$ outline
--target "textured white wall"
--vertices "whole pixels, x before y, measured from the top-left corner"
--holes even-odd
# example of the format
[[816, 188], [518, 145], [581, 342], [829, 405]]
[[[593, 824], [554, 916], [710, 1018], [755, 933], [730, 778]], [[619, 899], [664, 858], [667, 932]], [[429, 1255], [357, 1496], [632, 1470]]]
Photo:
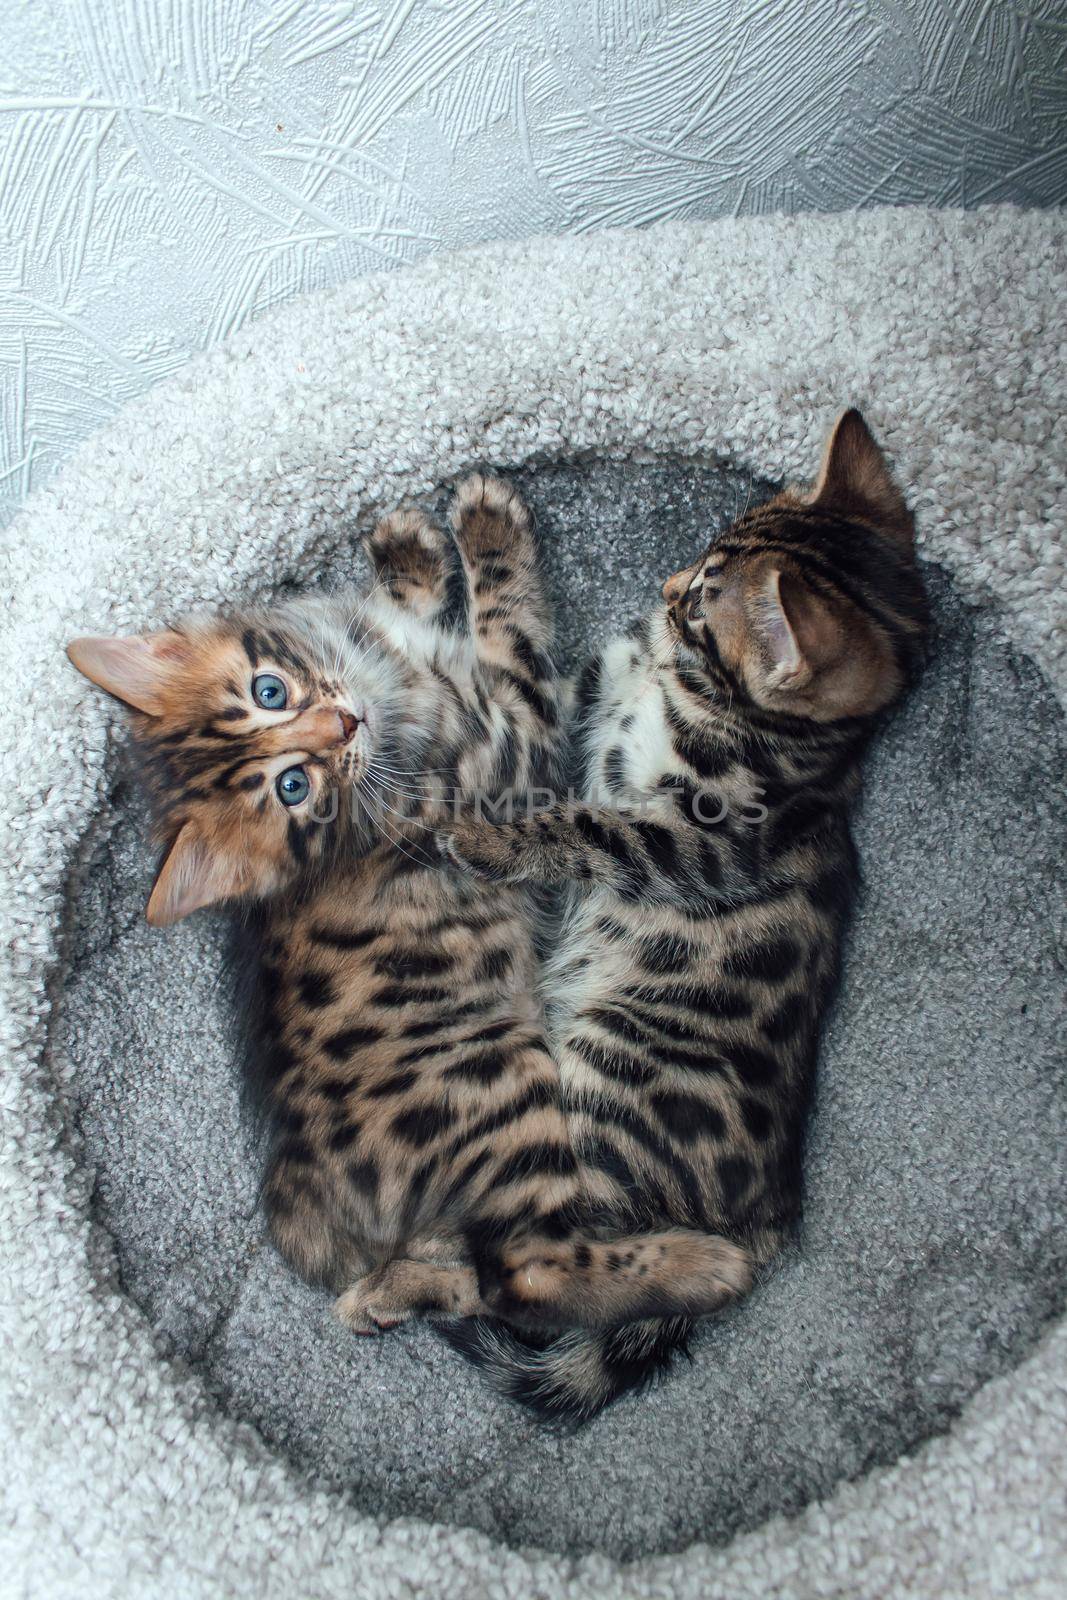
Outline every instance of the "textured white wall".
[[1067, 199], [1067, 6], [1059, 0], [427, 0], [0, 0], [0, 512], [11, 509], [120, 404], [253, 316], [297, 292], [474, 240], [743, 211], [830, 209], [889, 202], [1053, 204]]

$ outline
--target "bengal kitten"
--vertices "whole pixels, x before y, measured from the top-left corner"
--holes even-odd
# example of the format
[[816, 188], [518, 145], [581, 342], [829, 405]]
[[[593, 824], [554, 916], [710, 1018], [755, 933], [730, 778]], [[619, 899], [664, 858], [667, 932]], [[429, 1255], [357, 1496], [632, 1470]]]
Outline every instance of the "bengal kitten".
[[[858, 791], [861, 757], [878, 716], [899, 696], [920, 662], [927, 610], [914, 552], [912, 517], [858, 411], [839, 419], [812, 492], [787, 491], [742, 517], [662, 589], [666, 604], [594, 661], [582, 689], [586, 804], [560, 805], [504, 825], [462, 819], [443, 841], [453, 857], [489, 882], [575, 884], [545, 988], [552, 998], [549, 1041], [559, 1064], [570, 1136], [582, 1173], [584, 1196], [606, 1237], [676, 1228], [729, 1236], [757, 1267], [774, 1255], [799, 1214], [802, 1140], [820, 1020], [835, 982], [843, 924], [857, 877], [846, 814]], [[572, 1333], [534, 1353], [492, 1324], [469, 1324], [461, 1341], [503, 1389], [553, 1412], [581, 1418], [659, 1369], [690, 1332], [689, 1321], [654, 1318], [598, 1335]], [[496, 1307], [522, 1322], [542, 1302], [582, 1323], [601, 1294], [587, 1246], [564, 1240], [506, 1281]], [[607, 1263], [626, 1271], [630, 1249], [615, 1246]]]
[[[373, 1333], [415, 1314], [466, 1316], [496, 1308], [536, 1327], [712, 1308], [747, 1285], [747, 1257], [732, 1242], [681, 1229], [630, 1242], [628, 1273], [617, 1273], [613, 1250], [582, 1234], [581, 1179], [560, 1101], [558, 1069], [545, 1044], [531, 890], [479, 882], [438, 856], [433, 839], [453, 804], [551, 782], [560, 729], [559, 696], [530, 520], [518, 497], [500, 481], [474, 475], [458, 489], [452, 522], [468, 596], [468, 632], [447, 627], [448, 539], [424, 517], [411, 511], [384, 519], [368, 542], [378, 586], [356, 603], [317, 599], [190, 621], [151, 637], [76, 640], [68, 649], [75, 666], [130, 707], [165, 854], [148, 906], [149, 921], [164, 926], [220, 900], [254, 905], [259, 977], [250, 1005], [254, 1061], [275, 1135], [263, 1189], [270, 1231], [283, 1256], [307, 1279], [335, 1290], [337, 1315], [354, 1332]], [[586, 1263], [581, 1307], [540, 1294], [527, 1312], [507, 1291], [508, 1276], [561, 1240], [574, 1242]]]

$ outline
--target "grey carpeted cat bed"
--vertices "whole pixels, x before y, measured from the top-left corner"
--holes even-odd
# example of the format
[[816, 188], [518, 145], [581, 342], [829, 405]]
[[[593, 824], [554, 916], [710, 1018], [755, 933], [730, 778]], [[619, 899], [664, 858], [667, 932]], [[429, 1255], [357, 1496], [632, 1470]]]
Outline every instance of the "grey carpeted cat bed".
[[[32, 1595], [693, 1596], [1060, 1595], [1067, 1550], [1067, 1218], [1063, 896], [1067, 672], [1063, 527], [1066, 392], [1058, 299], [1067, 267], [1064, 217], [999, 210], [723, 223], [484, 250], [290, 305], [135, 405], [18, 518], [8, 539], [4, 640], [3, 1132], [0, 1213], [7, 1403], [0, 1404], [9, 1515], [0, 1529], [0, 1564]], [[800, 1246], [737, 1311], [705, 1327], [691, 1363], [574, 1436], [549, 1435], [495, 1397], [426, 1327], [356, 1344], [263, 1243], [220, 977], [221, 926], [201, 918], [163, 936], [142, 923], [151, 863], [116, 715], [65, 663], [60, 647], [72, 634], [149, 626], [184, 607], [347, 576], [365, 524], [399, 499], [427, 496], [476, 461], [512, 470], [536, 509], [569, 658], [650, 602], [659, 581], [770, 480], [810, 475], [832, 415], [847, 401], [862, 405], [916, 503], [938, 630], [927, 678], [878, 743], [858, 824], [867, 885], [822, 1057]]]

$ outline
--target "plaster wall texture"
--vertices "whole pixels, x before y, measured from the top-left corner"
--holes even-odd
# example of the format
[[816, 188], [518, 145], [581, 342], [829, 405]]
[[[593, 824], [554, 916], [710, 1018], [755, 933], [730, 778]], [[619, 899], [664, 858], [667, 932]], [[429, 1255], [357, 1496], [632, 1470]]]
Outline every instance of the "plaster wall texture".
[[126, 401], [263, 312], [300, 292], [478, 241], [737, 213], [839, 209], [885, 203], [977, 206], [1002, 199], [1043, 207], [1067, 200], [1067, 5], [1058, 0], [394, 0], [0, 0], [0, 519]]

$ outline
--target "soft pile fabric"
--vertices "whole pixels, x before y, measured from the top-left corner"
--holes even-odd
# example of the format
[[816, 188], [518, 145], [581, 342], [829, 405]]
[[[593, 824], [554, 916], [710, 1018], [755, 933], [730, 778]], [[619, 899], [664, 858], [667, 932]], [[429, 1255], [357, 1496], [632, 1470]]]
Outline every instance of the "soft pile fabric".
[[[3, 1429], [8, 1501], [0, 1558], [26, 1594], [587, 1596], [1059, 1594], [1067, 1551], [1067, 1331], [1045, 1321], [1064, 1306], [1062, 955], [1064, 608], [1065, 355], [1057, 310], [1067, 259], [1064, 218], [999, 209], [975, 214], [904, 212], [680, 227], [480, 251], [292, 304], [135, 406], [22, 514], [9, 535], [4, 663], [3, 1042]], [[692, 1366], [572, 1439], [547, 1438], [490, 1397], [426, 1329], [353, 1349], [262, 1245], [218, 994], [218, 929], [203, 921], [162, 940], [139, 922], [149, 868], [138, 809], [122, 779], [120, 719], [65, 664], [60, 647], [74, 633], [152, 626], [181, 609], [340, 574], [372, 515], [480, 463], [515, 469], [538, 510], [572, 652], [651, 598], [653, 581], [762, 477], [808, 476], [834, 413], [860, 403], [917, 504], [941, 638], [925, 683], [880, 741], [858, 830], [869, 880], [822, 1066], [802, 1245], [739, 1311], [705, 1330]]]
[[[248, 1420], [293, 1461], [380, 1515], [415, 1514], [474, 1526], [510, 1543], [628, 1558], [729, 1536], [820, 1497], [873, 1462], [888, 1462], [947, 1423], [982, 1382], [1027, 1354], [1067, 1287], [1067, 1185], [1054, 1181], [1067, 1147], [1067, 1093], [1060, 1068], [1067, 1010], [1056, 954], [1067, 944], [1067, 803], [1047, 815], [1067, 765], [1061, 713], [1035, 667], [997, 641], [995, 615], [971, 612], [934, 570], [929, 573], [939, 636], [925, 680], [873, 753], [857, 834], [868, 869], [845, 984], [823, 1051], [808, 1159], [809, 1195], [799, 1253], [732, 1314], [706, 1323], [688, 1366], [653, 1394], [624, 1403], [573, 1439], [559, 1439], [485, 1390], [483, 1380], [421, 1326], [372, 1343], [356, 1342], [329, 1318], [330, 1297], [301, 1285], [265, 1240], [255, 1198], [260, 1165], [240, 1116], [228, 986], [219, 980], [225, 931], [198, 918], [165, 938], [147, 927], [142, 911], [154, 868], [144, 819], [117, 767], [109, 829], [73, 909], [67, 980], [54, 1034], [83, 1165], [95, 1175], [96, 1216], [116, 1239], [121, 1280], [172, 1353], [193, 1364], [228, 1412]], [[597, 462], [526, 469], [515, 476], [533, 505], [570, 664], [584, 641], [622, 626], [667, 570], [701, 549], [714, 523], [768, 488], [692, 464]], [[326, 584], [355, 563], [348, 549], [331, 562]]]

